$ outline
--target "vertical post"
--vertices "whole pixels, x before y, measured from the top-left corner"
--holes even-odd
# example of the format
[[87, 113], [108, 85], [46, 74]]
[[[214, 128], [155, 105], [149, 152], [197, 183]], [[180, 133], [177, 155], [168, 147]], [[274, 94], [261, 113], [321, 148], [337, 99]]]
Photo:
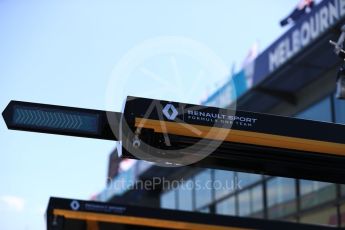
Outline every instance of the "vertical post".
[[[262, 185], [263, 189], [263, 215], [264, 219], [268, 219], [269, 218], [268, 213], [268, 201], [267, 197], [268, 199], [267, 190], [267, 182], [266, 178], [263, 178], [263, 187]], [[264, 175], [261, 176], [264, 177]]]
[[300, 186], [300, 181], [299, 179], [295, 179], [296, 195], [296, 221], [299, 222], [300, 220], [301, 205]]

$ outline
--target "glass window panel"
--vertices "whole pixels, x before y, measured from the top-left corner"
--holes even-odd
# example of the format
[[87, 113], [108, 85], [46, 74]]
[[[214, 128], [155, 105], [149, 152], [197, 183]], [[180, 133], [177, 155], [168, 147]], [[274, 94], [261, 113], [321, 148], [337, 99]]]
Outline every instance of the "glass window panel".
[[250, 191], [248, 190], [246, 190], [238, 194], [239, 210], [239, 216], [247, 216], [249, 215], [251, 210], [250, 205]]
[[269, 218], [279, 218], [287, 215], [292, 213], [296, 211], [296, 199], [295, 180], [290, 178], [277, 177], [270, 179], [267, 183], [267, 192], [268, 210]]
[[298, 222], [298, 221], [295, 217], [292, 217], [284, 219], [284, 221], [291, 222]]
[[335, 115], [335, 121], [338, 123], [345, 123], [345, 100], [336, 99], [335, 97], [334, 101]]
[[336, 187], [334, 184], [330, 183], [316, 181], [306, 180], [300, 180], [301, 203], [301, 208], [303, 209], [315, 206], [324, 203], [328, 201], [333, 200], [336, 198]]
[[235, 197], [233, 196], [231, 197], [226, 199], [216, 204], [216, 212], [217, 214], [228, 215], [235, 215]]
[[240, 193], [239, 193], [238, 197], [239, 207], [239, 215], [242, 216], [249, 216], [249, 215], [253, 217], [262, 217], [263, 211], [262, 213], [263, 207], [263, 190], [262, 185], [258, 185], [251, 189], [245, 190]]
[[341, 192], [341, 196], [345, 197], [345, 184], [341, 184], [340, 186]]
[[258, 213], [261, 214], [263, 209], [263, 186], [261, 185], [259, 185], [251, 189], [251, 213], [254, 214]]
[[240, 188], [243, 188], [260, 180], [261, 178], [262, 180], [262, 175], [258, 174], [254, 174], [248, 173], [238, 172], [237, 174], [237, 178], [239, 182], [239, 184], [238, 182]]
[[160, 200], [161, 208], [170, 209], [176, 209], [175, 194], [175, 190], [171, 190], [167, 192], [166, 192], [161, 195]]
[[337, 224], [337, 212], [335, 207], [331, 207], [327, 208], [317, 209], [313, 212], [311, 213], [309, 213], [300, 217], [300, 223], [318, 224], [321, 225], [329, 225], [336, 226]]
[[345, 227], [345, 203], [344, 203], [340, 205], [340, 210], [341, 222], [341, 226], [344, 227]]
[[302, 195], [317, 191], [321, 189], [330, 185], [332, 185], [332, 183], [322, 182], [318, 181], [304, 180], [300, 180], [300, 187], [301, 193]]
[[220, 170], [214, 170], [214, 175], [215, 179], [213, 184], [214, 186], [215, 191], [215, 195], [216, 199], [218, 199], [225, 196], [226, 195], [232, 193], [234, 190], [234, 180], [233, 175], [234, 177], [234, 172], [230, 171]]
[[210, 210], [208, 206], [203, 208], [199, 210], [196, 211], [203, 213], [210, 213]]
[[178, 209], [181, 210], [188, 211], [192, 211], [193, 209], [193, 201], [192, 197], [193, 187], [192, 180], [189, 180], [184, 183], [180, 185], [177, 191], [178, 191]]
[[195, 176], [194, 184], [195, 186], [195, 194], [196, 208], [199, 208], [207, 204], [211, 203], [212, 197], [211, 198], [212, 193], [212, 189], [211, 176], [211, 171], [210, 169], [206, 169]]
[[329, 121], [329, 123], [332, 119], [331, 110], [331, 102], [330, 97], [326, 97], [326, 98], [313, 105], [307, 109], [298, 114], [296, 117], [304, 119], [312, 120], [325, 121]]

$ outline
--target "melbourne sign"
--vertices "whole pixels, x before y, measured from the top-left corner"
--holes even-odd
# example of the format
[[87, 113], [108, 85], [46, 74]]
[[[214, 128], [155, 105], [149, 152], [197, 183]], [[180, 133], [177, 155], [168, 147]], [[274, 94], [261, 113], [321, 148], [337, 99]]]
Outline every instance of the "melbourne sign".
[[308, 45], [319, 37], [343, 18], [345, 14], [345, 0], [324, 0], [314, 7], [313, 11], [305, 15], [288, 31], [280, 38], [275, 42], [255, 60], [254, 83], [257, 83], [263, 79], [290, 59]]

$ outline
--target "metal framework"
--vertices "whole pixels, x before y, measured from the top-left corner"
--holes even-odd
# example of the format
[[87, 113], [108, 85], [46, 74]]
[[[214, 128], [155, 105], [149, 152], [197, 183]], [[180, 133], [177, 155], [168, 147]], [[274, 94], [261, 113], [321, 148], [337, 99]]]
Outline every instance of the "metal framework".
[[331, 227], [319, 226], [304, 224], [289, 223], [278, 221], [256, 219], [250, 218], [225, 216], [172, 210], [166, 210], [143, 207], [135, 206], [110, 204], [106, 203], [56, 198], [51, 198], [48, 207], [46, 215], [47, 221], [47, 230], [67, 230], [71, 229], [76, 230], [83, 229], [94, 230], [123, 229], [171, 229], [202, 230], [210, 229], [219, 230], [233, 230], [256, 229], [298, 229], [303, 230], [334, 229]]
[[[345, 183], [345, 135], [345, 126], [336, 124], [241, 111], [236, 111], [204, 106], [142, 98], [128, 97], [125, 106], [124, 112], [120, 113], [14, 101], [9, 104], [2, 115], [9, 129], [113, 140], [121, 140], [122, 157], [136, 158], [136, 153], [144, 150], [150, 154], [144, 160], [155, 161], [155, 157], [164, 157], [167, 151], [173, 150], [177, 157], [170, 155], [167, 161], [179, 164], [184, 156], [195, 156], [203, 150], [192, 146], [201, 146], [216, 142], [217, 146], [212, 153], [200, 161], [193, 164], [194, 166], [261, 173], [270, 175], [310, 179], [339, 183]], [[305, 229], [328, 229], [325, 227], [320, 227], [271, 221], [176, 211], [150, 209], [143, 207], [121, 206], [124, 211], [117, 214], [110, 210], [120, 211], [119, 206], [109, 204], [67, 200], [52, 198], [47, 211], [47, 229], [100, 229], [107, 229], [108, 223], [125, 225], [136, 230], [138, 226], [147, 227], [186, 229], [240, 229], [260, 228]], [[85, 207], [95, 207], [92, 211]], [[203, 145], [197, 145], [202, 140]]]
[[[9, 104], [2, 114], [9, 129], [67, 135], [112, 140], [122, 140], [122, 157], [136, 158], [138, 151], [146, 151], [145, 160], [154, 161], [156, 157], [164, 157], [165, 151], [173, 150], [177, 157], [171, 157], [166, 161], [183, 164], [184, 157], [193, 157], [203, 153], [201, 149], [210, 143], [218, 146], [212, 153], [194, 165], [200, 167], [206, 167], [253, 172], [271, 175], [309, 179], [340, 183], [345, 183], [345, 136], [340, 134], [345, 133], [344, 125], [248, 112], [229, 110], [203, 106], [141, 98], [127, 97], [124, 113], [111, 112], [14, 101]], [[169, 110], [164, 113], [164, 109], [168, 104]], [[146, 149], [142, 147], [141, 143], [145, 143]], [[173, 107], [176, 111], [176, 116], [174, 114]], [[192, 130], [198, 130], [197, 134]], [[193, 150], [193, 146], [199, 147]], [[146, 112], [151, 108], [150, 113]]]

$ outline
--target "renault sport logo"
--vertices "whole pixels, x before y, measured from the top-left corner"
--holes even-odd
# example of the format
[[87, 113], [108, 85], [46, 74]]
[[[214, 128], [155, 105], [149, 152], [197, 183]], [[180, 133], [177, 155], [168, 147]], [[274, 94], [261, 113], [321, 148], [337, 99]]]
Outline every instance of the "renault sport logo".
[[171, 104], [167, 104], [163, 109], [162, 111], [164, 115], [165, 115], [167, 119], [172, 120], [174, 120], [178, 114], [178, 112], [175, 107]]

